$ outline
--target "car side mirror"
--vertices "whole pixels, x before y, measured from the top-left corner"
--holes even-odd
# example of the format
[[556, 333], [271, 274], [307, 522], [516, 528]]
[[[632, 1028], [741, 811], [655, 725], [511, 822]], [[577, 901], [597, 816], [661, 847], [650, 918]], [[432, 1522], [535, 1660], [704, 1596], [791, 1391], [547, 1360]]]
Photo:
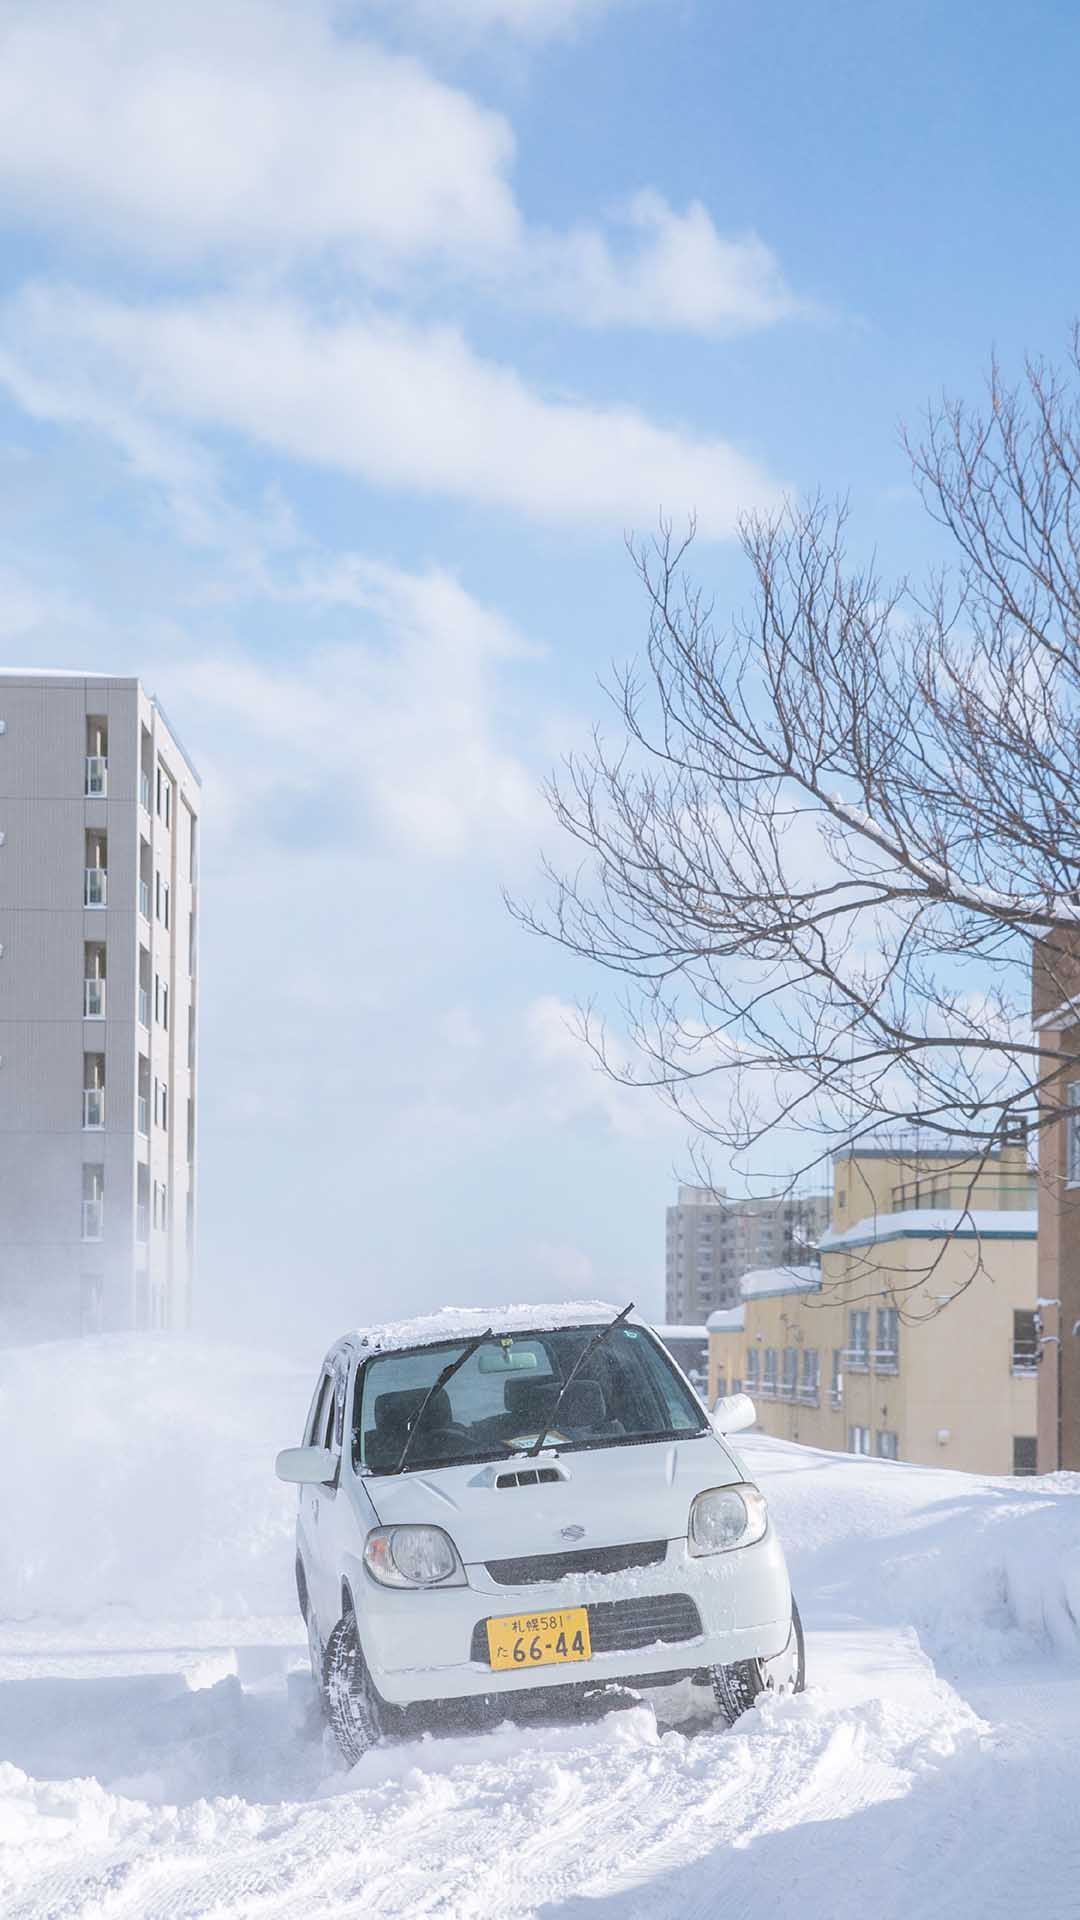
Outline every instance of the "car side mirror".
[[713, 1409], [711, 1417], [714, 1428], [721, 1434], [735, 1433], [752, 1427], [756, 1422], [756, 1409], [750, 1396], [743, 1392], [719, 1398]]
[[276, 1461], [276, 1475], [282, 1481], [303, 1485], [321, 1485], [333, 1480], [337, 1470], [337, 1455], [328, 1449], [312, 1446], [302, 1446], [284, 1449], [278, 1453]]

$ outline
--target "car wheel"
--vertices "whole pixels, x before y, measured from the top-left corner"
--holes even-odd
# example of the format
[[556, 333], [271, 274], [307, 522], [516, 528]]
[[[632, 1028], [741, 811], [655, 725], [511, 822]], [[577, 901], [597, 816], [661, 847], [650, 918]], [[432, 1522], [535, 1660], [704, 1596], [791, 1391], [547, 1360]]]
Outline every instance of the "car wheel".
[[349, 1611], [342, 1616], [328, 1640], [323, 1663], [323, 1693], [327, 1717], [343, 1757], [351, 1766], [380, 1739], [382, 1731], [378, 1701], [362, 1654], [354, 1611]]
[[714, 1694], [721, 1715], [729, 1727], [765, 1693], [799, 1693], [805, 1689], [805, 1651], [803, 1631], [798, 1608], [793, 1597], [792, 1604], [791, 1629], [787, 1645], [781, 1653], [768, 1660], [757, 1659], [711, 1668], [711, 1676]]

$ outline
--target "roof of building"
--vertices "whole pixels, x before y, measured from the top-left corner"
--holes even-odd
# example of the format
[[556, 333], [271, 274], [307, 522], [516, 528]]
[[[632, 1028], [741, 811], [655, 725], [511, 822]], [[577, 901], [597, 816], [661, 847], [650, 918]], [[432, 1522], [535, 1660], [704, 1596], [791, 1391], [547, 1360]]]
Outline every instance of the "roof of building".
[[690, 1325], [666, 1323], [664, 1324], [654, 1323], [653, 1330], [665, 1341], [675, 1340], [690, 1341], [706, 1341], [708, 1328], [705, 1324]]
[[985, 1209], [942, 1209], [922, 1208], [893, 1213], [878, 1213], [856, 1223], [842, 1233], [826, 1233], [819, 1242], [823, 1252], [903, 1238], [1032, 1239], [1037, 1238], [1037, 1210]]
[[717, 1310], [708, 1317], [707, 1328], [710, 1333], [741, 1331], [745, 1329], [745, 1307], [739, 1307]]
[[764, 1297], [810, 1291], [819, 1288], [821, 1283], [820, 1268], [816, 1265], [787, 1265], [753, 1269], [743, 1275], [740, 1282], [740, 1288], [743, 1299]]

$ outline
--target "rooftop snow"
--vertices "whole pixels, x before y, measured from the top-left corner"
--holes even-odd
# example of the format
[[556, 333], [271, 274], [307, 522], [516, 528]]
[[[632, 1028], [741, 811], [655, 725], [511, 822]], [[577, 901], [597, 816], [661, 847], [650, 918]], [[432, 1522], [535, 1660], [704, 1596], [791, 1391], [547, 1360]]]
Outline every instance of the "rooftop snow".
[[713, 1333], [745, 1330], [745, 1307], [738, 1307], [718, 1310], [711, 1314], [707, 1322], [707, 1331]]
[[[548, 1304], [527, 1304], [482, 1308], [448, 1306], [437, 1312], [410, 1319], [359, 1329], [343, 1337], [371, 1350], [390, 1351], [474, 1338], [490, 1329], [496, 1334], [527, 1332], [582, 1325], [610, 1323], [621, 1310], [620, 1306], [595, 1301]], [[631, 1317], [635, 1323], [645, 1324], [636, 1312]]]
[[752, 1270], [741, 1276], [740, 1287], [743, 1299], [762, 1297], [777, 1294], [787, 1294], [818, 1289], [821, 1283], [820, 1268], [816, 1265], [786, 1265]]
[[901, 1212], [877, 1214], [858, 1222], [842, 1233], [823, 1235], [818, 1245], [821, 1252], [907, 1237], [932, 1238], [983, 1238], [1035, 1239], [1037, 1235], [1037, 1212], [1032, 1210], [984, 1209], [910, 1209]]

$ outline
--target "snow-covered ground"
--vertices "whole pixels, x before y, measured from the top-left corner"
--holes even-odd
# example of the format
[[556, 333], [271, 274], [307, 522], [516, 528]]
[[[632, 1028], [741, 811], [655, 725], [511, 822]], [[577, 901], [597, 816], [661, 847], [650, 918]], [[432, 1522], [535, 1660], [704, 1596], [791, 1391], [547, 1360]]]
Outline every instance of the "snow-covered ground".
[[768, 1702], [729, 1732], [661, 1728], [645, 1706], [595, 1723], [383, 1747], [346, 1772], [314, 1717], [291, 1581], [293, 1495], [272, 1478], [273, 1451], [297, 1438], [310, 1388], [309, 1369], [186, 1341], [116, 1339], [0, 1354], [0, 1912], [5, 1920], [336, 1920], [345, 1916], [686, 1920], [693, 1916], [906, 1920], [1080, 1916], [1080, 1477], [1003, 1482], [818, 1453], [752, 1437], [740, 1449], [782, 1529], [808, 1630], [809, 1691], [801, 1699]]

